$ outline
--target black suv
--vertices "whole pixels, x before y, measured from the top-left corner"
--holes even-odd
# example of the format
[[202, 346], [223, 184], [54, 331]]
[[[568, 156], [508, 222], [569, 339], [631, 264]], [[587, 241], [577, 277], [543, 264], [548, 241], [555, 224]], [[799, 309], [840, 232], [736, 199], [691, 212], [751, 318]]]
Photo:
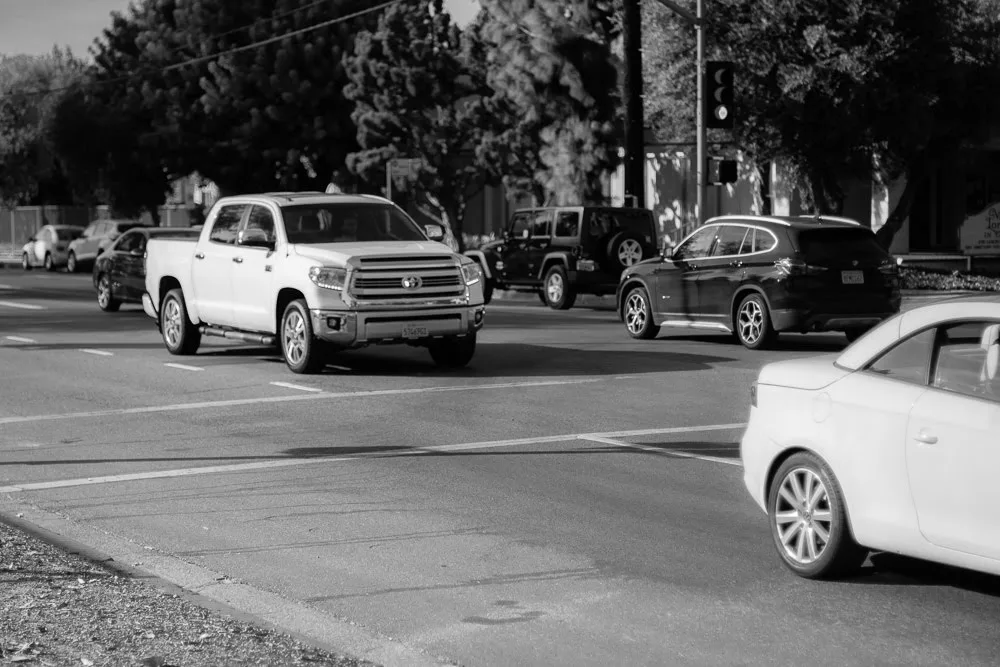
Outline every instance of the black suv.
[[617, 294], [618, 312], [632, 338], [655, 339], [662, 325], [718, 330], [735, 334], [743, 345], [754, 350], [773, 342], [778, 332], [843, 331], [851, 342], [879, 322], [899, 312], [901, 299], [897, 263], [876, 241], [873, 231], [847, 218], [829, 217], [724, 216], [712, 219], [683, 240], [673, 251], [640, 263], [623, 272]]
[[481, 263], [486, 279], [484, 286], [485, 301], [489, 303], [494, 289], [538, 293], [544, 303], [557, 310], [573, 308], [577, 294], [615, 294], [623, 270], [657, 254], [657, 231], [653, 213], [649, 209], [579, 206], [520, 209], [512, 215], [502, 239], [464, 253]]

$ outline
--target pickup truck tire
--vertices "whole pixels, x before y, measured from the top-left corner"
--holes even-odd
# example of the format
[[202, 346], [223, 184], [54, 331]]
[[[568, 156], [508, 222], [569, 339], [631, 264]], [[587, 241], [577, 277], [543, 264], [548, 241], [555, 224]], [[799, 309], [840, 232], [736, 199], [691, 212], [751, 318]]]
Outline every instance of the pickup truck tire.
[[161, 304], [159, 326], [163, 340], [168, 352], [175, 355], [192, 355], [196, 353], [200, 345], [201, 339], [201, 332], [189, 319], [183, 294], [181, 288], [174, 288], [167, 292]]
[[311, 325], [311, 319], [304, 300], [297, 299], [288, 304], [282, 317], [279, 333], [280, 347], [287, 366], [293, 372], [299, 374], [313, 374], [322, 370], [326, 364], [326, 350], [323, 342], [314, 337]]
[[473, 333], [463, 337], [455, 337], [432, 341], [428, 348], [433, 361], [439, 366], [445, 368], [463, 368], [470, 363], [475, 353], [477, 339], [476, 334]]

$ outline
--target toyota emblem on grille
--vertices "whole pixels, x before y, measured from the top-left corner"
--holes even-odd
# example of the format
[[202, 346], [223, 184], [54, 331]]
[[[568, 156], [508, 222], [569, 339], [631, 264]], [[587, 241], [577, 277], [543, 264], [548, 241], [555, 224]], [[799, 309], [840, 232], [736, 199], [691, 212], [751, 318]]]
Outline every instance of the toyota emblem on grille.
[[409, 290], [414, 290], [420, 288], [422, 284], [422, 279], [417, 276], [408, 276], [402, 279], [402, 288]]

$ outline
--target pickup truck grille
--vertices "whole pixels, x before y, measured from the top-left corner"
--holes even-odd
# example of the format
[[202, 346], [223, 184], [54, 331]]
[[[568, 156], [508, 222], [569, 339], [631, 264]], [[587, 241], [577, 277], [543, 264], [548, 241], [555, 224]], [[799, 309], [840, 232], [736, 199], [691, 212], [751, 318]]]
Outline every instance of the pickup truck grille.
[[389, 299], [402, 301], [432, 298], [442, 298], [462, 296], [465, 290], [460, 271], [451, 255], [434, 256], [400, 256], [361, 258], [351, 283], [350, 294], [360, 300], [382, 300]]

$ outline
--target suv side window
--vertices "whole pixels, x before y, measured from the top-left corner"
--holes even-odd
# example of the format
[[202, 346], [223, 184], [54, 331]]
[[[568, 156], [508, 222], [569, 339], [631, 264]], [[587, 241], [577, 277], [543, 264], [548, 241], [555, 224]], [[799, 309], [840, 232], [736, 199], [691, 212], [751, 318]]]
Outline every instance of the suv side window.
[[553, 211], [549, 210], [542, 210], [534, 212], [531, 229], [531, 236], [535, 238], [545, 237], [546, 238], [551, 236], [551, 230], [553, 219]]
[[696, 232], [678, 247], [674, 255], [674, 259], [685, 260], [703, 258], [709, 256], [719, 228], [714, 226], [700, 229]]
[[768, 232], [761, 230], [756, 230], [754, 241], [754, 252], [766, 252], [774, 249], [777, 244], [776, 239]]
[[209, 239], [212, 242], [231, 245], [235, 244], [239, 225], [248, 205], [240, 205], [227, 205], [222, 208], [216, 218]]
[[741, 246], [739, 254], [744, 255], [754, 252], [754, 240], [756, 235], [761, 233], [755, 228], [749, 228]]
[[127, 253], [139, 248], [141, 239], [141, 235], [137, 232], [133, 232], [124, 234], [117, 243], [114, 248], [115, 251]]
[[573, 211], [562, 211], [558, 213], [555, 226], [555, 236], [573, 238], [580, 235], [580, 216], [579, 212]]
[[898, 343], [883, 354], [865, 368], [866, 372], [874, 373], [913, 384], [926, 385], [929, 377], [932, 354], [937, 330], [933, 328], [914, 335]]
[[510, 234], [515, 238], [524, 238], [526, 230], [530, 235], [531, 224], [533, 218], [531, 212], [520, 212], [513, 215], [510, 225]]
[[718, 235], [718, 240], [713, 251], [713, 256], [734, 256], [739, 254], [745, 238], [751, 230], [747, 227], [735, 225], [725, 225], [720, 228]]

